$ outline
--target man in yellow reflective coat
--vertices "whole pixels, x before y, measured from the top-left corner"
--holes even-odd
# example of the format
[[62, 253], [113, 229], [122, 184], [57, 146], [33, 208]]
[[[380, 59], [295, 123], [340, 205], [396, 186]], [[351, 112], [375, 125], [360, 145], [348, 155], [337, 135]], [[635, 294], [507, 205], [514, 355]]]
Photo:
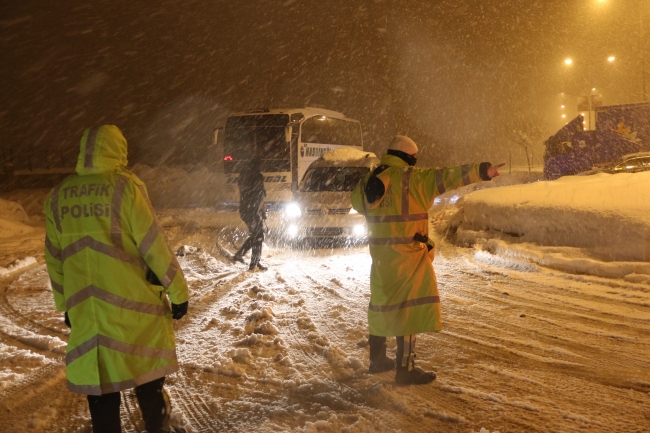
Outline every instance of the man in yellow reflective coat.
[[[370, 280], [371, 298], [368, 310], [370, 357], [370, 373], [389, 371], [396, 367], [396, 382], [408, 384], [423, 384], [435, 380], [435, 373], [424, 371], [414, 366], [416, 334], [441, 330], [442, 326], [439, 295], [432, 262], [434, 257], [433, 242], [428, 238], [428, 212], [436, 196], [454, 188], [498, 176], [498, 170], [487, 162], [444, 168], [416, 169], [418, 146], [408, 137], [396, 136], [390, 144], [378, 167], [359, 182], [352, 194], [352, 202], [354, 209], [365, 216], [368, 229], [368, 241], [372, 262]], [[386, 356], [386, 336], [397, 336], [397, 358], [395, 362]]]
[[45, 256], [57, 311], [65, 312], [66, 323], [71, 327], [66, 356], [66, 367], [68, 390], [87, 395], [94, 432], [120, 432], [120, 391], [134, 387], [148, 433], [169, 431], [169, 403], [163, 388], [165, 376], [178, 370], [172, 318], [179, 319], [187, 312], [188, 288], [178, 263], [168, 246], [162, 230], [157, 222], [143, 182], [127, 170], [127, 142], [119, 129], [111, 124], [84, 131], [76, 169], [77, 175], [69, 177], [51, 191], [45, 204], [46, 222]]

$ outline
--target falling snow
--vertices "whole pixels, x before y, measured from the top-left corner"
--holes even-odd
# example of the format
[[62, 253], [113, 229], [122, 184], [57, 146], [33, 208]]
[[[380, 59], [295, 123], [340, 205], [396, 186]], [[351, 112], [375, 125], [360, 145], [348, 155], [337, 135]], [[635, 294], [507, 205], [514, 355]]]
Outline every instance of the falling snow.
[[[595, 229], [587, 224], [599, 221], [602, 233], [619, 230], [617, 221], [637, 215], [635, 225], [648, 226], [649, 200], [638, 200], [637, 211], [625, 205], [627, 197], [640, 195], [635, 182], [647, 181], [647, 174], [605, 175], [562, 182], [533, 182], [533, 173], [505, 174], [494, 181], [455, 191], [455, 204], [442, 195], [429, 214], [437, 245], [436, 269], [441, 291], [444, 331], [420, 337], [418, 365], [436, 372], [439, 378], [429, 386], [396, 386], [391, 372], [369, 376], [366, 320], [370, 259], [366, 247], [291, 248], [269, 241], [263, 249], [267, 272], [250, 272], [245, 265], [231, 263], [226, 253], [238, 247], [244, 228], [235, 213], [203, 208], [167, 208], [157, 212], [190, 285], [190, 313], [175, 325], [181, 369], [166, 380], [174, 405], [175, 422], [194, 432], [233, 431], [357, 432], [418, 431], [473, 432], [543, 431], [642, 432], [647, 427], [650, 386], [647, 334], [650, 329], [650, 276], [645, 259], [618, 261], [601, 253], [609, 246], [617, 252], [618, 237], [601, 236], [590, 244], [574, 245]], [[65, 390], [64, 352], [68, 331], [53, 303], [43, 259], [44, 219], [35, 211], [25, 223], [33, 232], [15, 231], [0, 242], [0, 290], [0, 402], [3, 431], [83, 432], [89, 429], [90, 422], [84, 398]], [[579, 185], [587, 197], [606, 186], [619, 188], [608, 205], [594, 208], [589, 200], [563, 200]], [[4, 195], [4, 209], [32, 208], [44, 195], [38, 190]], [[132, 391], [124, 392], [123, 425], [127, 432], [141, 432]], [[529, 216], [504, 227], [512, 201], [519, 201], [526, 195]], [[168, 168], [150, 170], [149, 177], [167, 176]], [[629, 242], [646, 242], [645, 231]], [[12, 229], [8, 219], [0, 219], [0, 227]], [[552, 225], [543, 237], [533, 232]], [[389, 338], [389, 352], [394, 353], [395, 341]], [[579, 225], [575, 213], [587, 219]]]

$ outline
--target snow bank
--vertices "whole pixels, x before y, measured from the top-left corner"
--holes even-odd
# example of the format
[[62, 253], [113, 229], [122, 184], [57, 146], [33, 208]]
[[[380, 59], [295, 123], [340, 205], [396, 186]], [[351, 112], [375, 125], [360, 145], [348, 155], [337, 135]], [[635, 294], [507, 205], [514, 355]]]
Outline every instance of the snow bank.
[[[48, 194], [51, 190], [51, 188], [40, 188], [38, 189], [18, 189], [2, 193], [0, 197], [5, 200], [15, 202], [21, 205], [27, 215], [31, 218], [35, 216], [44, 217], [44, 203]], [[28, 220], [21, 220], [21, 222], [25, 222]], [[1, 204], [0, 207], [4, 207]], [[1, 214], [0, 217], [4, 217]]]
[[131, 169], [146, 185], [152, 205], [157, 208], [214, 207], [220, 202], [224, 192], [227, 179], [223, 173], [212, 172], [205, 168], [189, 173], [180, 168], [163, 166], [153, 168], [143, 164], [137, 164]]
[[6, 238], [18, 235], [28, 234], [34, 232], [34, 228], [24, 223], [30, 222], [30, 220], [22, 205], [16, 202], [3, 199], [0, 199], [0, 238]]
[[34, 257], [29, 256], [22, 259], [15, 260], [15, 261], [5, 268], [0, 266], [0, 277], [11, 273], [26, 267], [37, 262]]
[[0, 219], [2, 219], [19, 222], [28, 222], [29, 218], [22, 206], [18, 203], [11, 201], [0, 199]]
[[[516, 185], [517, 178], [507, 176], [451, 191], [437, 198], [431, 213], [431, 224], [435, 232], [462, 246], [473, 246], [478, 250], [499, 257], [511, 267], [532, 270], [538, 265], [566, 272], [609, 278], [620, 278], [632, 283], [650, 284], [650, 192], [650, 172], [630, 174], [579, 176], [564, 177], [557, 180]], [[507, 186], [499, 187], [498, 179]]]
[[[129, 169], [145, 183], [153, 206], [158, 209], [167, 208], [210, 207], [216, 206], [224, 198], [227, 179], [223, 173], [213, 172], [204, 167], [196, 171], [188, 172], [180, 168], [164, 166], [158, 167], [152, 167], [142, 164], [137, 164]], [[30, 222], [29, 216], [44, 216], [44, 202], [51, 189], [46, 188], [34, 190], [21, 189], [3, 193], [0, 202], [0, 219], [7, 219], [20, 222]]]
[[32, 233], [34, 230], [34, 228], [20, 222], [15, 221], [2, 218], [0, 218], [0, 238], [4, 238]]
[[478, 191], [464, 197], [462, 217], [458, 230], [466, 242], [472, 239], [497, 237], [501, 234], [507, 234], [511, 240], [550, 246], [566, 246], [587, 249], [595, 256], [603, 260], [650, 261], [650, 188], [650, 172], [644, 173], [608, 175], [604, 174], [586, 177], [568, 176], [557, 180]]

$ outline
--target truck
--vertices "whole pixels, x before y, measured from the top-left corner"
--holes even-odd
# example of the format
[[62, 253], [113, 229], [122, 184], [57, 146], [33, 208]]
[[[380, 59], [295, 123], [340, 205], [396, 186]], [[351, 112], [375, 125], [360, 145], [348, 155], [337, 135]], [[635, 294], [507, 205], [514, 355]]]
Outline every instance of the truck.
[[215, 130], [214, 143], [218, 140], [219, 131], [223, 131], [223, 165], [227, 183], [223, 192], [225, 203], [237, 208], [239, 200], [237, 181], [241, 170], [245, 170], [251, 159], [256, 158], [261, 160], [261, 170], [264, 176], [269, 211], [281, 211], [290, 201], [309, 165], [326, 152], [339, 148], [353, 148], [363, 151], [363, 141], [361, 125], [358, 120], [348, 118], [342, 113], [321, 108], [307, 107], [303, 108], [275, 109], [264, 108], [235, 113], [227, 118], [225, 125]]
[[269, 221], [269, 232], [277, 238], [282, 239], [287, 243], [297, 243], [310, 240], [318, 243], [342, 240], [349, 244], [357, 244], [367, 240], [367, 230], [364, 216], [357, 213], [352, 207], [351, 192], [363, 177], [379, 165], [380, 160], [373, 152], [366, 152], [353, 147], [342, 147], [327, 152], [309, 165], [292, 199], [279, 217]]
[[599, 164], [615, 161], [625, 155], [630, 154], [650, 151], [650, 101], [631, 104], [603, 106], [595, 108], [595, 130], [584, 130], [584, 118], [581, 114], [568, 123], [555, 134], [545, 141], [544, 172], [548, 179], [556, 179], [562, 176], [578, 174], [586, 171]]

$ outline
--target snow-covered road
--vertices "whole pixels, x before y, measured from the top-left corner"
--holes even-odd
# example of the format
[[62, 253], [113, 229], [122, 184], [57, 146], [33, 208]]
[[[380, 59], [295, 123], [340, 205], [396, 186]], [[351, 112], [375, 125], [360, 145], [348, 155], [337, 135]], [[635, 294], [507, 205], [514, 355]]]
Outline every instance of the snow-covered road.
[[[190, 314], [175, 325], [181, 371], [167, 378], [168, 388], [178, 413], [194, 432], [285, 432], [478, 432], [483, 428], [491, 432], [647, 432], [650, 425], [650, 290], [648, 286], [619, 280], [572, 275], [480, 251], [439, 243], [435, 265], [440, 286], [445, 330], [440, 334], [424, 335], [418, 340], [419, 366], [436, 371], [438, 379], [427, 386], [396, 386], [391, 373], [368, 375], [366, 316], [370, 259], [365, 247], [325, 250], [266, 248], [267, 272], [250, 272], [242, 265], [231, 265], [215, 246], [216, 241], [232, 251], [236, 232], [174, 215], [160, 215], [174, 249], [186, 244], [201, 249], [180, 259], [191, 289]], [[84, 398], [66, 391], [63, 356], [67, 330], [52, 302], [41, 252], [36, 262], [0, 278], [0, 432], [90, 432], [90, 422]], [[123, 426], [126, 432], [143, 431], [131, 391], [124, 394]], [[23, 257], [34, 253], [33, 241], [26, 242]], [[389, 339], [389, 350], [395, 351], [395, 339]], [[11, 250], [21, 257], [19, 246]]]

